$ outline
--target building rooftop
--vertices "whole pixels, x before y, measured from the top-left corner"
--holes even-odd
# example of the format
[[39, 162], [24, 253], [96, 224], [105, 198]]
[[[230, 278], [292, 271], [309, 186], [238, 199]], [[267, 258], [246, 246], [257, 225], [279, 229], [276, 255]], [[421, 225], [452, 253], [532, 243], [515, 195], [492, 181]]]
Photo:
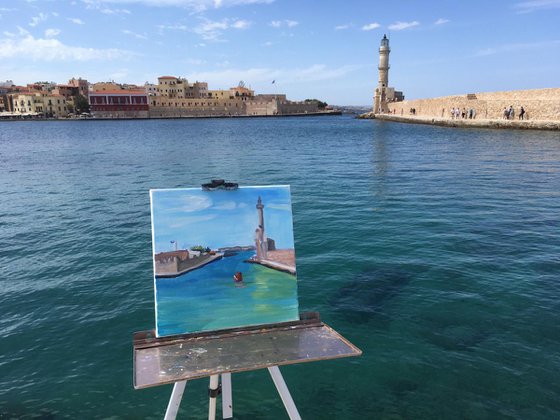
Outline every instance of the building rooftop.
[[131, 90], [124, 89], [120, 90], [109, 90], [95, 91], [89, 92], [89, 96], [96, 95], [108, 95], [106, 94], [113, 95], [146, 95], [148, 94], [144, 91], [146, 90]]

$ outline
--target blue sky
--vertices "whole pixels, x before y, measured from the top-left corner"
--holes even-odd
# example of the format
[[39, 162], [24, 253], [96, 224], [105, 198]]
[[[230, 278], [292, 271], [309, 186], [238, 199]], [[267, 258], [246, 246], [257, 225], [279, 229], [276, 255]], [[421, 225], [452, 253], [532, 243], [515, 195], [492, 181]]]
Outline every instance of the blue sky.
[[319, 98], [332, 104], [371, 105], [377, 74], [379, 40], [386, 32], [391, 38], [391, 49], [389, 82], [409, 99], [475, 92], [550, 87], [558, 87], [560, 68], [560, 0], [458, 1], [431, 1], [395, 0], [391, 1], [267, 0], [138, 0], [13, 1], [0, 0], [0, 80], [10, 79], [19, 84], [42, 80], [66, 83], [69, 78], [81, 76], [92, 82], [112, 80], [133, 83], [155, 82], [159, 75], [183, 76], [190, 80], [208, 81], [210, 89], [230, 88], [242, 80], [259, 93], [286, 93], [290, 99]]
[[261, 196], [264, 208], [265, 234], [275, 240], [277, 249], [294, 249], [292, 212], [289, 186], [273, 186], [271, 187], [243, 188], [233, 191], [217, 191], [207, 192], [197, 189], [151, 190], [153, 227], [156, 253], [173, 250], [175, 245], [170, 242], [176, 240], [180, 249], [189, 248], [196, 245], [208, 246], [213, 249], [221, 247], [254, 245], [255, 231], [258, 225], [258, 215], [256, 207], [258, 197]]

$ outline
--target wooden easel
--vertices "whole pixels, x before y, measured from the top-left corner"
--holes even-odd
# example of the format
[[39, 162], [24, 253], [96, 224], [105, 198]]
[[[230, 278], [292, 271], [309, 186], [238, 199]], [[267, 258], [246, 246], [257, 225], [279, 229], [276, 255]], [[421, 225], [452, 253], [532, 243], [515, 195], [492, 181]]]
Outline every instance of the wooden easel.
[[222, 414], [224, 419], [233, 418], [233, 409], [231, 373], [267, 368], [282, 400], [290, 419], [295, 420], [301, 418], [278, 366], [361, 355], [361, 351], [328, 326], [320, 321], [318, 313], [300, 314], [300, 321], [265, 325], [252, 328], [239, 328], [199, 334], [191, 334], [161, 338], [156, 338], [153, 331], [134, 333], [134, 388], [139, 389], [165, 384], [174, 383], [172, 394], [166, 410], [165, 419], [172, 420], [176, 418], [187, 381], [210, 376], [209, 397], [209, 419], [214, 420], [216, 416], [217, 395], [222, 394]]

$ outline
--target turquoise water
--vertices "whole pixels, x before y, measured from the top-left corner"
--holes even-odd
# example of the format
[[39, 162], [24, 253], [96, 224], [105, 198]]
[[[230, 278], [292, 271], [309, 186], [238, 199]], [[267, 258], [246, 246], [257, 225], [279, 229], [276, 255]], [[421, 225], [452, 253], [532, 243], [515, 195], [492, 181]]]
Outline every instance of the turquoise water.
[[[218, 120], [28, 122], [0, 122], [0, 311], [0, 418], [162, 418], [172, 387], [132, 390], [132, 332], [154, 328], [149, 199], [148, 189], [196, 186], [218, 176], [247, 185], [291, 183], [301, 311], [319, 310], [323, 319], [364, 351], [363, 357], [290, 366], [281, 369], [304, 419], [548, 419], [560, 417], [560, 134], [549, 132], [466, 130], [356, 120], [342, 117]], [[234, 374], [234, 411], [238, 419], [288, 418], [266, 371]], [[188, 383], [180, 418], [206, 418], [207, 380]]]
[[[158, 334], [162, 336], [197, 331], [204, 331], [278, 322], [292, 321], [299, 319], [297, 301], [297, 282], [295, 276], [258, 265], [245, 262], [255, 254], [253, 250], [220, 259], [195, 270], [174, 278], [157, 278], [156, 282]], [[243, 272], [243, 281], [239, 283], [232, 281], [235, 272]]]

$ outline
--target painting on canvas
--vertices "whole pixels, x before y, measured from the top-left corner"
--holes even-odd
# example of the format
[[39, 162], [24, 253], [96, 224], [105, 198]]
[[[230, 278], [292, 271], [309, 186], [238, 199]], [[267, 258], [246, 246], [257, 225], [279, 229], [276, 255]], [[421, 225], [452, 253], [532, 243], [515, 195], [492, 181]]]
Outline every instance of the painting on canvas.
[[267, 186], [263, 187], [246, 187], [233, 190], [205, 191], [199, 188], [151, 190], [152, 227], [156, 324], [156, 335], [163, 336], [298, 320], [299, 319], [291, 201], [289, 186]]

